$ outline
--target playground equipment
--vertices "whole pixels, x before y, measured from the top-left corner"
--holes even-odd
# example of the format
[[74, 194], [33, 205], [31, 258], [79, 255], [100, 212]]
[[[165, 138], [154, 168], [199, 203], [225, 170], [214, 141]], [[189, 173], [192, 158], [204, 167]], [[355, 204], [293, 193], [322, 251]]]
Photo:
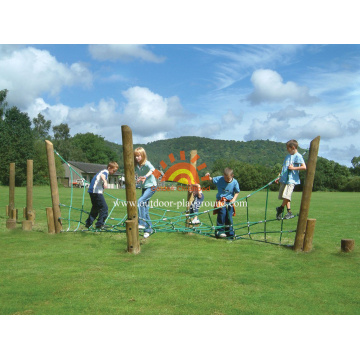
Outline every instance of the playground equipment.
[[[33, 160], [27, 160], [27, 177], [26, 200], [26, 206], [23, 210], [23, 216], [25, 220], [22, 221], [22, 229], [27, 231], [32, 230], [32, 226], [34, 225], [35, 216], [35, 212], [33, 208]], [[12, 229], [16, 228], [16, 221], [18, 218], [18, 209], [15, 208], [15, 163], [10, 163], [9, 184], [9, 204], [6, 208], [6, 215], [9, 217], [6, 222], [6, 226], [8, 229]]]
[[[247, 239], [282, 245], [290, 246], [296, 251], [310, 251], [312, 247], [312, 241], [316, 220], [308, 218], [312, 189], [316, 166], [320, 137], [317, 137], [311, 142], [307, 167], [307, 171], [298, 219], [298, 223], [295, 229], [287, 227], [295, 224], [293, 220], [283, 220], [279, 221], [275, 218], [269, 218], [267, 213], [269, 192], [270, 185], [277, 179], [272, 180], [261, 188], [237, 200], [235, 204], [241, 202], [246, 202], [246, 221], [233, 224], [236, 235], [231, 240]], [[127, 237], [128, 251], [135, 254], [140, 253], [140, 247], [137, 210], [136, 203], [136, 189], [134, 167], [132, 133], [130, 127], [123, 125], [122, 132], [126, 186], [126, 200], [120, 199], [106, 192], [103, 193], [115, 203], [105, 222], [105, 229], [101, 231], [112, 232], [125, 232]], [[83, 216], [89, 212], [85, 210], [85, 185], [82, 189], [83, 195], [81, 204], [75, 208], [73, 204], [73, 189], [71, 189], [71, 196], [70, 205], [60, 203], [57, 187], [54, 153], [58, 155], [63, 162], [67, 164], [72, 172], [76, 172], [53, 148], [51, 143], [47, 141], [47, 148], [51, 190], [53, 205], [51, 209], [47, 209], [49, 222], [49, 232], [53, 231], [51, 225], [54, 224], [55, 233], [61, 232], [63, 224], [68, 223], [68, 228], [64, 231], [99, 231], [92, 229], [84, 229], [84, 221]], [[173, 210], [152, 206], [150, 213], [154, 233], [165, 232], [171, 232], [194, 233], [213, 237], [217, 227], [212, 215], [213, 208], [197, 213], [202, 223], [194, 227], [189, 224], [188, 210]], [[266, 192], [264, 217], [260, 220], [250, 221], [249, 201], [255, 194], [262, 194]], [[291, 244], [284, 244], [282, 240], [286, 234], [296, 232], [296, 237]], [[68, 209], [68, 218], [61, 218], [60, 206]], [[127, 212], [120, 215], [115, 214], [120, 210], [126, 208]], [[190, 155], [190, 159], [197, 158], [194, 150]], [[273, 238], [274, 234], [280, 234], [277, 241]], [[80, 215], [74, 220], [74, 212]], [[261, 240], [255, 238], [262, 234]], [[243, 213], [239, 217], [243, 217]]]

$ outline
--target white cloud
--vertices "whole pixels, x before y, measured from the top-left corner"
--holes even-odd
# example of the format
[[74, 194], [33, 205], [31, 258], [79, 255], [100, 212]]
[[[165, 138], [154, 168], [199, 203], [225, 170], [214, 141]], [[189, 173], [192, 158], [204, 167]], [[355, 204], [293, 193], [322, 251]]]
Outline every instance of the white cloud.
[[144, 61], [158, 63], [165, 61], [165, 57], [158, 56], [154, 54], [150, 51], [146, 49], [144, 45], [120, 44], [101, 44], [97, 45], [89, 45], [89, 51], [92, 57], [97, 60], [103, 61], [108, 60], [113, 61], [117, 61], [117, 60], [126, 62], [131, 61], [135, 59], [140, 59]]
[[239, 124], [242, 122], [243, 118], [242, 114], [238, 116], [234, 114], [232, 110], [228, 110], [227, 113], [222, 116], [222, 124], [227, 125], [225, 126]]
[[161, 96], [152, 92], [146, 88], [135, 86], [123, 92], [123, 96], [126, 98], [127, 102], [122, 116], [123, 122], [129, 125], [137, 135], [146, 136], [150, 136], [154, 134], [167, 132], [171, 130], [175, 127], [177, 121], [180, 121], [186, 117], [186, 115], [178, 97], [174, 96], [169, 98], [164, 98]]
[[127, 101], [123, 106], [123, 112], [119, 107], [118, 103], [113, 99], [101, 99], [98, 104], [93, 103], [89, 103], [77, 108], [70, 108], [62, 104], [50, 105], [45, 102], [42, 98], [37, 98], [32, 105], [27, 108], [27, 112], [31, 118], [36, 117], [40, 112], [44, 115], [46, 119], [52, 121], [52, 126], [62, 123], [66, 123], [69, 125], [71, 134], [91, 132], [101, 136], [110, 141], [121, 142], [121, 125], [128, 125], [132, 128], [134, 139], [145, 141], [153, 141], [159, 139], [164, 139], [169, 131], [175, 130], [176, 124], [184, 119], [188, 116], [185, 112], [177, 96], [166, 98], [152, 92], [149, 89], [140, 87], [132, 87], [122, 93]]
[[248, 96], [248, 100], [254, 105], [256, 105], [265, 102], [276, 102], [291, 101], [298, 104], [307, 105], [311, 104], [317, 101], [317, 97], [310, 96], [308, 87], [300, 86], [291, 81], [284, 83], [282, 77], [275, 71], [266, 69], [255, 70], [251, 78], [254, 87], [254, 91]]
[[58, 62], [54, 56], [50, 55], [48, 51], [36, 49], [32, 47], [21, 48], [15, 47], [6, 47], [7, 50], [2, 49], [0, 60], [0, 89], [8, 89], [7, 101], [21, 108], [29, 107], [42, 93], [48, 93], [52, 96], [57, 95], [64, 86], [72, 86], [77, 85], [90, 86], [92, 83], [92, 75], [84, 65], [80, 63], [75, 63], [69, 66], [62, 63]]

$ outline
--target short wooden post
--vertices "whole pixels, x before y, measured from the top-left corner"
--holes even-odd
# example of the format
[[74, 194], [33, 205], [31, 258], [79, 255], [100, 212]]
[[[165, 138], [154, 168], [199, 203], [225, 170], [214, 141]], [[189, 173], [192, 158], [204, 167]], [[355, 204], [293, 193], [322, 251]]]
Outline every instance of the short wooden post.
[[306, 252], [308, 252], [312, 250], [312, 246], [314, 230], [315, 229], [316, 219], [308, 219], [307, 222], [305, 234], [304, 239], [303, 251]]
[[27, 160], [27, 181], [26, 202], [26, 220], [31, 220], [33, 225], [34, 224], [35, 216], [35, 214], [33, 210], [33, 160]]
[[10, 219], [14, 219], [13, 217], [14, 213], [13, 210], [15, 207], [15, 163], [10, 163], [9, 183], [9, 205], [8, 210]]
[[47, 221], [48, 227], [48, 233], [53, 234], [55, 234], [55, 223], [53, 213], [53, 208], [51, 207], [47, 207], [46, 210]]
[[9, 229], [15, 229], [16, 227], [16, 219], [7, 219], [6, 222], [6, 228]]
[[5, 212], [7, 218], [9, 215], [9, 205], [6, 205]]
[[23, 220], [22, 223], [22, 230], [26, 231], [30, 231], [32, 230], [32, 226], [33, 224], [31, 220]]
[[15, 220], [18, 220], [18, 209], [12, 209], [12, 211], [10, 215], [10, 219], [11, 218]]
[[309, 156], [306, 173], [306, 177], [303, 189], [299, 215], [296, 234], [294, 246], [294, 251], [300, 251], [303, 249], [304, 237], [310, 206], [313, 184], [315, 175], [317, 158], [319, 147], [320, 139], [320, 135], [311, 141], [310, 145]]
[[350, 252], [354, 250], [355, 244], [355, 240], [353, 239], [342, 239], [341, 242], [341, 251], [346, 252]]
[[60, 204], [59, 197], [58, 187], [55, 161], [53, 145], [49, 140], [45, 140], [46, 145], [47, 157], [49, 171], [50, 183], [52, 202], [53, 212], [54, 216], [55, 230], [56, 233], [60, 233], [62, 229], [61, 218]]
[[126, 231], [128, 248], [128, 252], [135, 254], [140, 253], [140, 245], [138, 229], [138, 213], [136, 197], [135, 169], [134, 164], [134, 154], [132, 132], [131, 128], [126, 125], [121, 125], [122, 134], [123, 156], [125, 176], [126, 197], [127, 205], [127, 212], [128, 218], [126, 222]]
[[[188, 217], [186, 219], [186, 225], [185, 223], [186, 228], [192, 227], [191, 220], [192, 222], [192, 218], [190, 216], [190, 207], [194, 199], [193, 193], [192, 192], [188, 192], [187, 195], [187, 203], [186, 212], [188, 215]], [[196, 168], [197, 160], [196, 161], [197, 150], [191, 150], [190, 153], [190, 161], [194, 160], [195, 161], [190, 163]], [[192, 184], [187, 184], [191, 187]], [[193, 234], [189, 232], [188, 234]]]

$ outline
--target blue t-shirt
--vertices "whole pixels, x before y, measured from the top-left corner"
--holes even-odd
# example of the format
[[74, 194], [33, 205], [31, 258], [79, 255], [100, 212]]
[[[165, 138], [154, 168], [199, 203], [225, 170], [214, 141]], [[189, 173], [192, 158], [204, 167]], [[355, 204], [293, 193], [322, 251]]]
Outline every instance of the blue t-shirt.
[[217, 176], [212, 179], [213, 183], [217, 186], [218, 192], [216, 195], [216, 199], [219, 200], [223, 197], [224, 197], [228, 200], [230, 200], [234, 197], [235, 193], [239, 193], [240, 189], [239, 184], [237, 180], [233, 178], [231, 182], [230, 183], [226, 182], [223, 176]]
[[107, 169], [104, 169], [96, 174], [91, 181], [88, 191], [88, 193], [95, 193], [102, 194], [104, 189], [103, 184], [103, 180], [101, 179], [101, 175], [105, 175], [104, 176], [107, 181], [109, 172]]
[[[143, 166], [136, 165], [135, 167], [135, 171], [138, 176], [145, 176], [151, 169], [151, 171], [155, 170], [154, 166], [147, 160]], [[157, 182], [155, 176], [151, 174], [145, 181], [144, 183], [140, 182], [141, 188], [147, 188], [155, 186], [157, 186]]]
[[300, 167], [302, 163], [303, 164], [305, 163], [303, 158], [302, 155], [297, 152], [296, 153], [292, 155], [290, 154], [286, 156], [284, 161], [283, 164], [281, 173], [280, 182], [286, 184], [296, 184], [294, 185], [300, 184], [299, 171], [300, 170], [288, 170], [288, 166], [291, 164], [295, 167]]

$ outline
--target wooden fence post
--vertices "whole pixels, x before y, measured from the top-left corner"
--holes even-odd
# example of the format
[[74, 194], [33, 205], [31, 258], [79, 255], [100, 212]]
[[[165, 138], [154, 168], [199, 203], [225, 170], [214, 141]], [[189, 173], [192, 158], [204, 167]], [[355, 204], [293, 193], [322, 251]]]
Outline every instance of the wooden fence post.
[[303, 251], [306, 252], [308, 252], [312, 250], [312, 244], [314, 231], [315, 227], [316, 219], [308, 219], [307, 222], [305, 234], [304, 239]]
[[306, 176], [302, 194], [300, 209], [295, 240], [294, 247], [294, 251], [300, 251], [303, 249], [304, 237], [308, 215], [309, 214], [310, 202], [311, 198], [314, 179], [315, 175], [317, 158], [319, 147], [320, 139], [320, 135], [311, 141], [310, 145], [309, 156], [306, 173]]
[[140, 243], [138, 229], [138, 213], [136, 197], [135, 169], [134, 164], [134, 154], [132, 132], [131, 128], [126, 125], [121, 125], [122, 134], [123, 154], [125, 177], [126, 196], [128, 220], [126, 222], [126, 229], [128, 252], [135, 254], [140, 253]]
[[31, 220], [34, 225], [35, 215], [33, 208], [33, 160], [27, 160], [27, 181], [26, 202], [26, 220]]
[[349, 252], [353, 250], [355, 245], [355, 240], [353, 239], [342, 239], [341, 242], [341, 250], [344, 252]]
[[8, 211], [10, 220], [11, 219], [16, 219], [16, 216], [15, 218], [13, 217], [14, 213], [13, 211], [15, 208], [15, 163], [10, 163], [9, 185], [9, 204]]
[[48, 166], [49, 170], [50, 184], [52, 201], [52, 205], [54, 217], [55, 232], [60, 233], [62, 229], [61, 218], [60, 204], [59, 197], [58, 187], [55, 161], [53, 145], [49, 140], [45, 140], [46, 146]]

